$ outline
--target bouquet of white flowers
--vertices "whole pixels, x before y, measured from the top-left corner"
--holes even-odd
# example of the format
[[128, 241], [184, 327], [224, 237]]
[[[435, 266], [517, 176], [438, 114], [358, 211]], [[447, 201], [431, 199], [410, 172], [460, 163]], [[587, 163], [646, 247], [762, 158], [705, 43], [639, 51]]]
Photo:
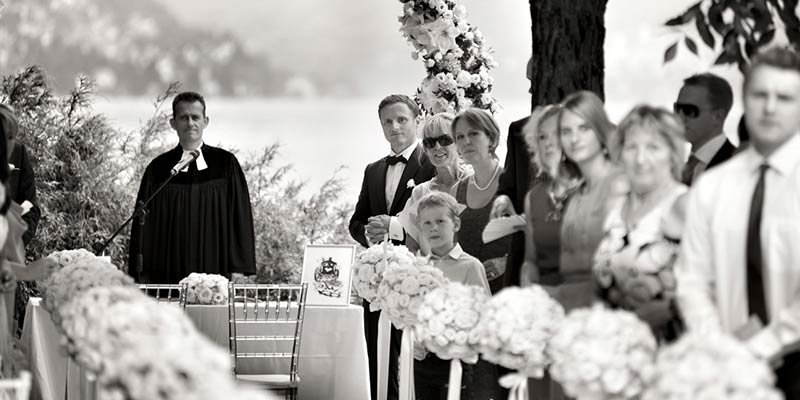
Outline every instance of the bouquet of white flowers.
[[391, 268], [384, 272], [378, 291], [377, 298], [390, 321], [399, 329], [416, 326], [417, 322], [417, 313], [425, 295], [435, 289], [447, 285], [448, 281], [440, 270], [429, 265], [413, 265], [415, 266]]
[[475, 286], [469, 286], [455, 282], [451, 282], [447, 285], [434, 289], [424, 296], [417, 312], [418, 321], [415, 327], [415, 335], [428, 349], [443, 359], [459, 359], [469, 363], [475, 363], [478, 359], [478, 350], [474, 343], [469, 342], [470, 335], [479, 322], [482, 311], [488, 299], [485, 289]]
[[564, 318], [564, 308], [551, 297], [538, 284], [526, 288], [513, 287], [507, 288], [494, 295], [486, 305], [477, 327], [473, 332], [472, 340], [478, 344], [482, 357], [489, 361], [510, 369], [529, 377], [541, 377], [550, 360], [546, 351], [549, 342]]
[[670, 346], [662, 348], [657, 355], [654, 377], [643, 395], [642, 400], [683, 400], [706, 399], [749, 400], [779, 400], [783, 396], [773, 387], [774, 379], [772, 371], [764, 361], [757, 358], [739, 341], [723, 334], [702, 335], [695, 333], [689, 333]]
[[604, 297], [611, 305], [632, 311], [653, 300], [670, 300], [675, 296], [676, 280], [673, 270], [673, 265], [679, 250], [679, 245], [663, 238], [656, 238], [642, 246], [631, 246], [625, 247], [623, 238], [628, 231], [624, 228], [615, 227], [609, 230], [599, 246], [594, 259], [593, 273]]
[[359, 254], [356, 258], [353, 268], [353, 285], [358, 295], [370, 303], [370, 311], [376, 311], [381, 309], [381, 300], [378, 296], [378, 288], [383, 278], [385, 271], [401, 266], [412, 267], [417, 263], [416, 257], [404, 246], [395, 246], [388, 242], [374, 245]]
[[[88, 250], [81, 248], [82, 249], [56, 251], [48, 255], [48, 257], [58, 262], [60, 268], [62, 268], [74, 262], [78, 261], [82, 259], [98, 257], [96, 255]], [[104, 259], [110, 262], [110, 258], [104, 256]]]
[[228, 295], [228, 279], [220, 275], [215, 274], [195, 273], [190, 273], [190, 275], [179, 282], [182, 285], [187, 284], [187, 293], [186, 300], [187, 304], [219, 305], [227, 303]]
[[44, 283], [43, 306], [49, 311], [56, 326], [60, 327], [61, 318], [59, 314], [60, 308], [78, 295], [85, 292], [94, 287], [123, 286], [134, 286], [133, 279], [118, 269], [112, 264], [100, 258], [90, 258], [86, 257], [74, 262], [50, 275]]
[[157, 303], [133, 287], [96, 287], [79, 295], [60, 308], [61, 326], [64, 333], [61, 341], [68, 353], [81, 365], [92, 372], [99, 373], [109, 363], [113, 363], [120, 353], [126, 351], [144, 338], [174, 335], [181, 337], [189, 337], [197, 334], [192, 323], [180, 309]]
[[652, 375], [656, 348], [656, 341], [649, 327], [630, 312], [618, 310], [610, 310], [601, 306], [572, 310], [564, 320], [555, 336], [551, 339], [548, 351], [553, 361], [550, 370], [552, 377], [562, 385], [569, 396], [579, 400], [590, 399], [633, 399], [638, 398]]

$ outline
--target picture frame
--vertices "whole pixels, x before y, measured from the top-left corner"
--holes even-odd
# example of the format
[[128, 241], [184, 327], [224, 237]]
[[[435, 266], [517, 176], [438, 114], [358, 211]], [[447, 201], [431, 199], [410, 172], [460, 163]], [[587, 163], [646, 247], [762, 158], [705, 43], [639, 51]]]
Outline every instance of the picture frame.
[[355, 257], [356, 245], [320, 244], [305, 245], [301, 282], [308, 284], [306, 304], [310, 306], [348, 306], [350, 298], [352, 270]]

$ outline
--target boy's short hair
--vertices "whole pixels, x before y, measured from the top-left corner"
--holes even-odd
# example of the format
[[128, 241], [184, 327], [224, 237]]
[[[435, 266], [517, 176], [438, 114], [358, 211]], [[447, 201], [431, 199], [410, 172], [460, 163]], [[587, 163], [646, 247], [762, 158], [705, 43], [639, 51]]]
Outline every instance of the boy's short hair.
[[417, 203], [417, 219], [420, 220], [420, 215], [423, 209], [439, 206], [448, 208], [451, 219], [455, 221], [458, 217], [459, 211], [458, 202], [453, 196], [448, 193], [439, 191], [432, 191], [432, 192], [422, 197]]

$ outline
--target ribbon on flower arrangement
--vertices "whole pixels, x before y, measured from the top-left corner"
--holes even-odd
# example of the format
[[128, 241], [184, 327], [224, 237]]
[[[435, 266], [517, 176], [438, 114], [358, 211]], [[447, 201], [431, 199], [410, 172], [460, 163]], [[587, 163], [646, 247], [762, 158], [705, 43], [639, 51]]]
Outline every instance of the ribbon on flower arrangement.
[[388, 376], [389, 360], [390, 346], [391, 324], [388, 318], [384, 312], [381, 311], [378, 324], [377, 347], [377, 364], [378, 368], [377, 387], [378, 399], [386, 399], [388, 391]]
[[447, 400], [460, 400], [461, 384], [463, 370], [460, 359], [452, 359], [450, 367], [450, 373], [449, 377], [448, 386]]
[[499, 384], [503, 387], [509, 389], [509, 395], [508, 400], [528, 400], [528, 386], [527, 388], [528, 377], [518, 372], [515, 373], [511, 373], [504, 376], [499, 379]]
[[415, 396], [414, 377], [414, 337], [412, 328], [403, 329], [399, 362], [400, 375], [399, 378], [399, 400], [414, 400]]

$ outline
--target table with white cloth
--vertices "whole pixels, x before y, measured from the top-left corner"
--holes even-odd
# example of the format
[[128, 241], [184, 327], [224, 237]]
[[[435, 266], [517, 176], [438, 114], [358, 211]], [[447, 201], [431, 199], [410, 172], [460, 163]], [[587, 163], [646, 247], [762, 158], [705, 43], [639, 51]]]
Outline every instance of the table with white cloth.
[[[326, 306], [306, 306], [300, 351], [299, 368], [300, 381], [299, 392], [300, 399], [314, 400], [321, 399], [365, 400], [370, 398], [368, 365], [363, 322], [363, 312], [360, 306], [351, 305], [338, 307]], [[78, 400], [80, 376], [79, 367], [66, 356], [60, 348], [60, 336], [46, 310], [41, 307], [39, 298], [31, 298], [27, 306], [21, 342], [22, 349], [27, 355], [33, 377], [33, 387], [31, 399], [54, 400]], [[187, 305], [186, 312], [196, 325], [197, 329], [228, 352], [228, 305], [203, 306], [199, 305]], [[251, 373], [286, 373], [282, 371], [262, 371], [245, 371]], [[256, 368], [250, 365], [246, 369]]]

